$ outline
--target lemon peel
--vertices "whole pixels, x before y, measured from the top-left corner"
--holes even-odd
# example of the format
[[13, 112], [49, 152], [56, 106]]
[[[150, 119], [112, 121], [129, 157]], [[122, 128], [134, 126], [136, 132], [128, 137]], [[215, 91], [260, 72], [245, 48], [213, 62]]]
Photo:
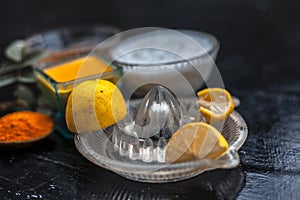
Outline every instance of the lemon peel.
[[68, 99], [65, 116], [68, 129], [72, 132], [77, 133], [84, 132], [93, 131], [101, 129], [106, 128], [116, 123], [124, 118], [127, 112], [126, 107], [125, 101], [122, 94], [116, 85], [106, 80], [90, 80], [81, 83], [74, 88]]

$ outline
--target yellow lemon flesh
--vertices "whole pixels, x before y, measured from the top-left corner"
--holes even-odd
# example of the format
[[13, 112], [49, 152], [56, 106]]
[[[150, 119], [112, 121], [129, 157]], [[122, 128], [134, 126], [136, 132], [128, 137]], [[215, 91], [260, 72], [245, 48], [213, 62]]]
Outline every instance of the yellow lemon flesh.
[[126, 114], [126, 106], [125, 101], [120, 91], [117, 86], [110, 82], [105, 80], [90, 80], [79, 84], [80, 85], [75, 86], [73, 90], [68, 99], [65, 116], [68, 129], [72, 132], [76, 133], [92, 131], [101, 129], [106, 128], [116, 123], [124, 118]]
[[172, 136], [166, 147], [166, 154], [165, 158], [167, 163], [176, 163], [192, 161], [198, 159], [206, 158], [211, 159], [215, 159], [223, 155], [227, 152], [228, 148], [228, 144], [226, 140], [219, 131], [212, 126], [203, 122], [196, 122], [194, 123], [190, 123], [183, 126], [176, 132]]
[[199, 99], [200, 108], [200, 111], [205, 118], [208, 123], [217, 123], [221, 121], [226, 119], [231, 113], [234, 109], [234, 104], [231, 95], [227, 90], [220, 88], [210, 88], [199, 91], [197, 94]]

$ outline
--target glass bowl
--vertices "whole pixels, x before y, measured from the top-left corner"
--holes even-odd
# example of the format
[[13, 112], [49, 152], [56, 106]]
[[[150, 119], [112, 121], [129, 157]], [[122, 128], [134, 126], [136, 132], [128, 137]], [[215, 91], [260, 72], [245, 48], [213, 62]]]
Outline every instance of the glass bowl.
[[[122, 153], [120, 148], [116, 146], [114, 135], [114, 126], [101, 131], [97, 131], [79, 134], [74, 138], [77, 149], [83, 156], [95, 164], [118, 174], [126, 178], [137, 181], [158, 183], [167, 182], [172, 182], [182, 180], [196, 176], [206, 171], [218, 168], [235, 168], [239, 163], [239, 158], [238, 151], [246, 139], [248, 132], [247, 126], [244, 120], [238, 112], [234, 111], [226, 120], [222, 132], [229, 145], [229, 149], [225, 155], [214, 160], [206, 159], [201, 159], [188, 162], [168, 164], [160, 160], [156, 159], [146, 162], [140, 159], [133, 159], [125, 153]], [[187, 99], [184, 102], [183, 106], [186, 110], [195, 102]], [[130, 110], [135, 110], [137, 103], [131, 103], [129, 106]]]
[[47, 31], [35, 34], [23, 40], [15, 40], [5, 49], [5, 54], [10, 61], [1, 65], [0, 68], [0, 88], [6, 91], [14, 91], [7, 95], [1, 97], [0, 100], [3, 105], [0, 111], [1, 114], [20, 109], [34, 109], [40, 102], [36, 100], [40, 93], [37, 87], [36, 80], [32, 66], [37, 62], [44, 57], [50, 56], [52, 59], [61, 60], [64, 58], [67, 59], [73, 56], [78, 56], [89, 53], [96, 45], [108, 38], [118, 33], [120, 30], [114, 26], [102, 25], [86, 25], [82, 26], [71, 26]]
[[[103, 79], [108, 80], [115, 84], [117, 84], [122, 74], [122, 69], [114, 65], [107, 63], [98, 56], [82, 55], [78, 55], [76, 56], [72, 56], [67, 58], [63, 57], [63, 59], [57, 59], [57, 57], [53, 60], [49, 61], [48, 59], [42, 60], [35, 65], [34, 69], [34, 73], [37, 80], [38, 85], [45, 99], [47, 99], [51, 106], [57, 111], [54, 117], [56, 128], [59, 132], [63, 134], [67, 138], [73, 138], [74, 134], [70, 133], [67, 128], [65, 122], [65, 111], [67, 103], [68, 98], [73, 89], [73, 87], [80, 83], [84, 81], [98, 79]], [[58, 81], [53, 78], [46, 70], [52, 69], [58, 66], [62, 66], [66, 63], [75, 62], [79, 60], [82, 60], [82, 63], [75, 79], [67, 81]], [[113, 70], [105, 72], [94, 74], [77, 78], [79, 74], [84, 73], [85, 68], [89, 66], [87, 60], [88, 58], [96, 59], [100, 61], [105, 65], [109, 66]]]
[[[56, 81], [44, 71], [58, 65], [88, 56], [91, 51], [100, 43], [119, 32], [118, 28], [112, 26], [94, 25], [87, 25], [85, 26], [74, 26], [51, 30], [44, 32], [35, 34], [28, 38], [22, 41], [16, 41], [15, 45], [12, 44], [8, 55], [12, 60], [33, 58], [33, 63], [31, 64], [33, 68], [33, 73], [37, 81], [38, 86], [42, 92], [44, 98], [49, 102], [47, 105], [53, 108], [57, 111], [54, 116], [56, 128], [61, 133], [67, 138], [73, 139], [74, 135], [67, 130], [64, 115], [67, 99], [75, 83], [79, 83], [85, 80], [95, 79], [100, 78], [109, 80], [115, 83], [117, 82], [122, 73], [122, 69], [116, 66], [110, 65], [114, 70], [100, 74], [95, 74], [84, 77], [66, 81]], [[101, 61], [105, 62], [102, 58], [102, 54], [108, 46], [101, 45], [102, 48], [95, 51], [96, 57]]]
[[118, 28], [113, 26], [97, 25], [84, 25], [80, 26], [74, 26], [66, 27], [58, 29], [51, 30], [40, 33], [35, 34], [31, 36], [25, 40], [25, 46], [23, 50], [24, 54], [29, 54], [36, 51], [43, 51], [47, 50], [53, 52], [58, 52], [63, 50], [64, 53], [68, 53], [68, 55], [72, 55], [80, 53], [87, 52], [87, 53], [100, 43], [106, 39], [120, 32]]
[[[65, 81], [60, 82], [55, 80], [51, 75], [47, 74], [46, 71], [57, 66], [60, 66], [66, 63], [78, 60], [79, 59], [83, 59], [92, 58], [96, 56], [92, 56], [84, 55], [80, 55], [78, 56], [74, 56], [50, 62], [46, 62], [40, 61], [42, 62], [37, 63], [34, 69], [35, 75], [41, 90], [43, 93], [59, 111], [64, 112], [68, 97], [72, 90], [75, 85], [87, 80], [99, 79], [99, 78], [103, 79], [108, 80], [116, 84], [118, 81], [122, 73], [122, 69], [114, 65], [110, 64], [109, 65], [112, 69], [112, 71], [90, 75], [82, 78], [77, 78], [73, 80]], [[79, 74], [83, 71], [85, 66], [89, 65], [84, 63], [87, 61], [85, 59], [82, 63]], [[102, 62], [107, 63], [100, 58], [101, 57], [95, 57]]]
[[[25, 55], [29, 55], [35, 52], [41, 51], [42, 53], [41, 57], [33, 64], [34, 71], [41, 89], [47, 98], [61, 111], [63, 111], [65, 106], [66, 100], [72, 89], [74, 83], [89, 79], [93, 79], [93, 76], [85, 77], [81, 79], [60, 82], [56, 81], [51, 77], [45, 73], [45, 70], [64, 63], [87, 56], [97, 45], [106, 39], [118, 33], [119, 29], [115, 27], [111, 26], [94, 25], [94, 26], [87, 25], [85, 26], [75, 26], [52, 30], [36, 34], [26, 39], [22, 51]], [[111, 65], [113, 67], [113, 71], [108, 73], [98, 74], [99, 78], [101, 76], [105, 79], [111, 80], [113, 83], [118, 80], [112, 76], [120, 77], [121, 68]], [[98, 49], [95, 56], [104, 62], [101, 55], [101, 51], [106, 47], [102, 45], [102, 49]]]
[[104, 25], [84, 25], [80, 26], [73, 26], [50, 30], [43, 32], [35, 34], [23, 40], [18, 39], [9, 44], [5, 51], [5, 54], [9, 59], [18, 63], [22, 62], [24, 63], [31, 64], [35, 61], [46, 55], [50, 53], [59, 52], [60, 55], [63, 54], [70, 56], [85, 52], [87, 53], [100, 43], [106, 39], [120, 32], [120, 31], [117, 27]]
[[[133, 93], [139, 97], [143, 96], [150, 89], [152, 85], [145, 86], [145, 83], [157, 82], [167, 86], [179, 96], [189, 96], [193, 95], [195, 91], [199, 90], [203, 84], [207, 82], [215, 66], [215, 61], [219, 48], [219, 42], [213, 35], [206, 33], [197, 31], [187, 30], [150, 29], [149, 29], [138, 31], [134, 31], [122, 38], [118, 44], [113, 47], [110, 52], [112, 59], [116, 65], [121, 66], [126, 75], [123, 79], [122, 90], [126, 93], [134, 88], [140, 88]], [[185, 86], [186, 82], [191, 85], [193, 91], [187, 91]]]

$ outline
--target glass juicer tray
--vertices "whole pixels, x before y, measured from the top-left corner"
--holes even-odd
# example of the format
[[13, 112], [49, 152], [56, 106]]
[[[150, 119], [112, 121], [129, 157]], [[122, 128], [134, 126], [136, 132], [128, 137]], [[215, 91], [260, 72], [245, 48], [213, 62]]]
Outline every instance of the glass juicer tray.
[[202, 117], [199, 111], [199, 105], [196, 98], [184, 98], [178, 99], [167, 89], [162, 86], [154, 86], [142, 100], [132, 100], [127, 102], [128, 112], [127, 116], [120, 122], [106, 129], [85, 133], [77, 134], [74, 140], [77, 148], [81, 154], [93, 163], [97, 165], [112, 171], [126, 178], [138, 181], [156, 183], [177, 181], [196, 176], [208, 170], [219, 168], [235, 168], [239, 163], [238, 151], [246, 139], [248, 131], [247, 126], [244, 120], [238, 112], [233, 111], [225, 121], [221, 130], [222, 134], [229, 144], [229, 148], [225, 155], [213, 160], [209, 159], [200, 159], [179, 163], [165, 163], [165, 153], [167, 142], [175, 131], [184, 124], [192, 122], [203, 121]]

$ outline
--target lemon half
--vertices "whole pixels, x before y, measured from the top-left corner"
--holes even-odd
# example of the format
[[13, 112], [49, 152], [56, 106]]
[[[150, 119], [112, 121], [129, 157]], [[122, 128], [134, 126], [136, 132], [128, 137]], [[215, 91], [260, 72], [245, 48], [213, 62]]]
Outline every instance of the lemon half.
[[68, 129], [72, 132], [76, 133], [92, 131], [101, 129], [106, 128], [116, 123], [124, 118], [126, 114], [126, 106], [125, 101], [122, 94], [116, 85], [106, 80], [90, 80], [81, 83], [74, 88], [68, 99], [65, 116]]
[[193, 123], [189, 123], [181, 127], [178, 131], [174, 133], [167, 145], [166, 150], [166, 154], [165, 158], [167, 163], [175, 163], [186, 162], [198, 159], [206, 158], [211, 159], [215, 159], [223, 155], [227, 152], [228, 148], [228, 144], [226, 140], [218, 130], [212, 126], [203, 122], [197, 122]]
[[222, 88], [210, 88], [202, 90], [201, 91], [197, 93], [199, 100], [200, 107], [200, 111], [205, 118], [208, 123], [217, 123], [221, 121], [226, 119], [231, 113], [234, 109], [234, 105], [231, 94], [226, 90]]

